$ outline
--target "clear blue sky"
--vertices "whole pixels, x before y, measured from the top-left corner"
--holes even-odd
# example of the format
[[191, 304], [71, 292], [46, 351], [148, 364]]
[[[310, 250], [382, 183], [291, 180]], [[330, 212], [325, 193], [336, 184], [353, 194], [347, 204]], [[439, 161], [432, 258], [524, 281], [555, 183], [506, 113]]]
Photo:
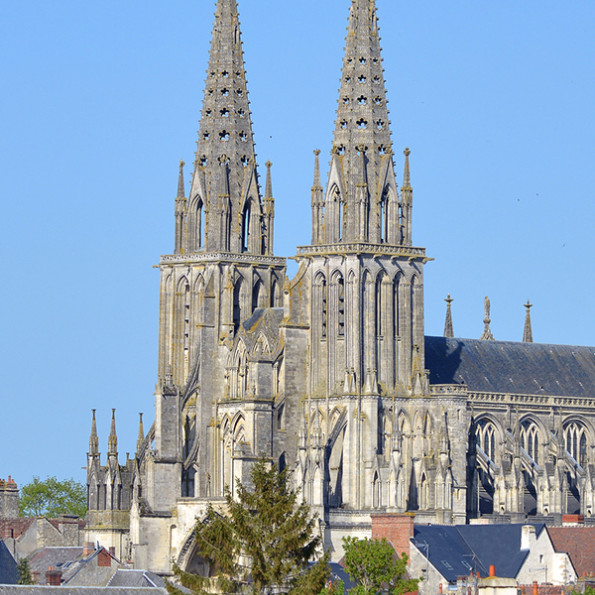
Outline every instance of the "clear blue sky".
[[[2, 200], [2, 380], [0, 418], [0, 478], [12, 474], [22, 484], [35, 475], [83, 478], [92, 408], [97, 408], [101, 449], [105, 454], [111, 407], [117, 407], [120, 453], [134, 450], [139, 410], [152, 422], [157, 350], [158, 272], [151, 267], [173, 248], [173, 210], [179, 158], [192, 164], [215, 0], [3, 1], [0, 19], [0, 185]], [[587, 0], [416, 1], [377, 0], [398, 175], [402, 179], [402, 149], [411, 146], [414, 195], [414, 241], [436, 259], [425, 267], [426, 334], [442, 334], [446, 293], [452, 293], [455, 334], [478, 338], [483, 330], [483, 297], [491, 297], [494, 336], [505, 341], [521, 339], [526, 299], [533, 301], [534, 339], [550, 343], [595, 344], [593, 236], [595, 185], [595, 2]], [[310, 195], [314, 148], [329, 159], [349, 0], [239, 1], [255, 134], [261, 172], [266, 159], [272, 160], [276, 214], [276, 254], [291, 256], [310, 239]]]

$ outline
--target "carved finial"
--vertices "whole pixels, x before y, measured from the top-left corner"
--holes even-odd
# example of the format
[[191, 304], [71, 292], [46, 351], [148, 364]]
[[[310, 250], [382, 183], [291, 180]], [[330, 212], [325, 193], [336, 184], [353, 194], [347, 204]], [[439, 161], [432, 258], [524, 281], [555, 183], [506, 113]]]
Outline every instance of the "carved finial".
[[184, 183], [184, 173], [183, 169], [186, 163], [182, 160], [180, 160], [179, 169], [178, 189], [177, 194], [177, 198], [184, 198], [185, 196]]
[[490, 302], [489, 297], [486, 296], [484, 300], [484, 331], [480, 339], [483, 340], [494, 340], [494, 338], [490, 328], [491, 321], [490, 316], [491, 305]]
[[526, 312], [524, 328], [523, 335], [523, 342], [528, 343], [533, 343], [532, 327], [530, 311], [533, 306], [528, 299], [527, 302], [524, 306], [526, 308]]
[[444, 337], [453, 338], [454, 336], [453, 323], [452, 318], [451, 305], [454, 300], [451, 297], [449, 293], [448, 296], [445, 300], [447, 304], [446, 318], [445, 322], [444, 333]]

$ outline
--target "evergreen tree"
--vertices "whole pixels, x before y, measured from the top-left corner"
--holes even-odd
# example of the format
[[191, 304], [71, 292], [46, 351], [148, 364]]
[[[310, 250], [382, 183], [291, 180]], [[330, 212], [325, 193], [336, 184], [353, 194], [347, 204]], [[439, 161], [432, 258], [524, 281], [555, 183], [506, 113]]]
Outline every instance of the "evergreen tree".
[[27, 558], [22, 558], [18, 563], [17, 568], [18, 576], [18, 580], [17, 584], [22, 585], [28, 585], [33, 584], [33, 582], [30, 570], [29, 562]]
[[[320, 536], [315, 536], [316, 519], [310, 516], [309, 507], [299, 500], [299, 493], [290, 486], [287, 471], [279, 472], [276, 466], [260, 460], [252, 467], [250, 488], [238, 480], [234, 497], [228, 487], [225, 491], [226, 513], [222, 516], [209, 504], [205, 521], [196, 526], [195, 537], [199, 553], [210, 564], [212, 579], [187, 573], [176, 568], [175, 573], [183, 586], [198, 594], [215, 590], [220, 593], [289, 593], [293, 595], [318, 595], [323, 588], [328, 577], [328, 552], [316, 564], [309, 564], [315, 556], [321, 540]], [[178, 595], [182, 592], [168, 584], [169, 593]]]
[[407, 592], [417, 591], [419, 580], [405, 578], [408, 558], [405, 553], [398, 557], [391, 544], [387, 542], [385, 537], [381, 540], [369, 539], [358, 539], [351, 537], [343, 538], [345, 553], [345, 569], [357, 586], [350, 591], [355, 595], [375, 595], [379, 593], [390, 593], [394, 595], [401, 595]]

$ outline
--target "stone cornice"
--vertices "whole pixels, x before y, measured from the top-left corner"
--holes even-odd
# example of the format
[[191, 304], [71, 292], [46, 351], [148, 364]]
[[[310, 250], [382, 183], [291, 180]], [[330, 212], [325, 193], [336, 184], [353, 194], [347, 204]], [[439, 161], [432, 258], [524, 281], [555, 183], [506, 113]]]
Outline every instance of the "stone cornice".
[[564, 396], [538, 395], [529, 395], [498, 393], [474, 392], [469, 391], [469, 398], [473, 403], [491, 405], [519, 405], [543, 407], [549, 408], [554, 407], [589, 409], [595, 409], [595, 396], [591, 398]]
[[386, 256], [399, 257], [411, 259], [422, 259], [425, 261], [432, 260], [426, 256], [425, 248], [420, 248], [408, 246], [381, 244], [359, 243], [353, 243], [345, 244], [340, 243], [333, 244], [302, 246], [297, 247], [297, 254], [296, 258], [311, 256], [327, 255], [364, 254], [375, 256]]
[[154, 265], [158, 267], [176, 264], [185, 264], [183, 265], [220, 262], [262, 266], [262, 265], [281, 268], [286, 267], [286, 259], [282, 257], [264, 256], [247, 253], [242, 254], [222, 252], [197, 252], [197, 253], [162, 255], [159, 265]]

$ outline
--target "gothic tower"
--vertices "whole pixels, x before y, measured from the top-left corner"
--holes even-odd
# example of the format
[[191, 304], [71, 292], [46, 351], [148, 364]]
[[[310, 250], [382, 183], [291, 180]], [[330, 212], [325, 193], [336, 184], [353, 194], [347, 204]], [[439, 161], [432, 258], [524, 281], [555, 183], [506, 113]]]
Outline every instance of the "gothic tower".
[[[352, 521], [364, 510], [417, 511], [422, 518], [452, 522], [453, 515], [464, 516], [464, 498], [454, 507], [450, 436], [464, 428], [465, 397], [432, 398], [424, 363], [423, 270], [428, 259], [423, 248], [412, 246], [412, 195], [409, 148], [404, 150], [402, 187], [399, 191], [396, 178], [375, 0], [352, 0], [328, 179], [325, 190], [320, 179], [319, 151], [315, 151], [314, 183], [312, 189], [312, 244], [298, 248], [299, 271], [291, 286], [291, 320], [308, 327], [308, 384], [305, 388], [304, 418], [299, 447], [299, 466], [305, 496], [331, 528], [351, 513]], [[455, 470], [459, 484], [464, 485], [464, 466]]]
[[249, 348], [255, 347], [243, 338], [246, 322], [259, 313], [273, 311], [281, 305], [286, 261], [272, 256], [274, 204], [270, 167], [268, 162], [266, 192], [262, 198], [257, 168], [238, 11], [236, 0], [218, 0], [216, 9], [196, 154], [189, 194], [185, 193], [184, 162], [180, 163], [175, 210], [175, 253], [161, 257], [158, 381], [155, 396], [156, 418], [150, 437], [141, 444], [139, 454], [142, 501], [138, 507], [137, 532], [132, 534], [137, 560], [150, 559], [152, 554], [142, 543], [143, 511], [169, 513], [179, 498], [212, 499], [222, 498], [224, 487], [245, 476], [246, 466], [256, 455], [271, 455], [270, 422], [273, 410], [271, 377], [262, 371], [273, 369], [272, 353], [262, 348], [257, 357]]

